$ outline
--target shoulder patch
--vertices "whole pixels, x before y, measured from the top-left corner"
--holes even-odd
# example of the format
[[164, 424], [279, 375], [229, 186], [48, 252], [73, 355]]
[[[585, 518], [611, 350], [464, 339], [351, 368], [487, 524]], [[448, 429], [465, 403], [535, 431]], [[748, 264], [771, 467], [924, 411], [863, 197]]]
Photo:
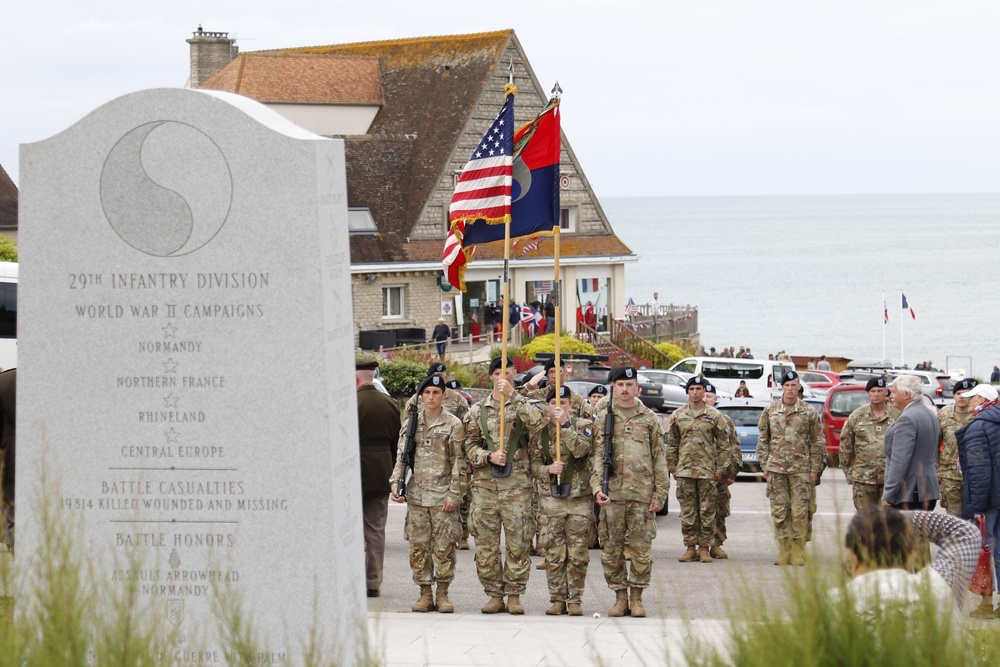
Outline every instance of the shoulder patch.
[[593, 429], [589, 426], [585, 426], [582, 431], [584, 435], [584, 436], [588, 437], [592, 436], [593, 432]]

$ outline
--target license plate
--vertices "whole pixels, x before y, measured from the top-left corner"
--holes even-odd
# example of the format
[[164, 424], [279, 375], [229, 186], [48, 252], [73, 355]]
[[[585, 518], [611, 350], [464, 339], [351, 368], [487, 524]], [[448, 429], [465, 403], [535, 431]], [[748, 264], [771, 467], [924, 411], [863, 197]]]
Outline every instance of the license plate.
[[757, 457], [755, 453], [743, 452], [742, 455], [742, 461], [756, 461]]

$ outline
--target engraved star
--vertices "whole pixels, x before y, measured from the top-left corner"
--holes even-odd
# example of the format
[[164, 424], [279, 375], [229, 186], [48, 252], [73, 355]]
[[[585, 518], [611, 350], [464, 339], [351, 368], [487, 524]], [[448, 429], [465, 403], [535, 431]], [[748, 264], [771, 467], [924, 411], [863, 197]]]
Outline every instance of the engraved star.
[[164, 338], [176, 338], [177, 327], [172, 324], [173, 323], [168, 323], [165, 327], [161, 327], [164, 333]]
[[165, 373], [176, 373], [176, 367], [178, 366], [178, 362], [173, 361], [172, 358], [168, 358], [168, 360], [163, 362], [164, 370]]
[[179, 397], [174, 396], [172, 393], [164, 398], [165, 407], [173, 409], [176, 409]]
[[176, 431], [171, 427], [169, 431], [164, 432], [165, 437], [167, 443], [178, 443], [178, 438], [180, 433]]

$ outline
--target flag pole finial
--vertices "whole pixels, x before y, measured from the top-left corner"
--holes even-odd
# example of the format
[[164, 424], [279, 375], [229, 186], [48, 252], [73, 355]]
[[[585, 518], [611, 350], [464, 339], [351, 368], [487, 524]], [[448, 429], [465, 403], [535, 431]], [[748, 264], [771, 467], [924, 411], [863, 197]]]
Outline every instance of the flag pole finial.
[[513, 59], [511, 55], [508, 68], [509, 79], [508, 84], [513, 85], [514, 84], [513, 63]]
[[553, 99], [560, 99], [563, 91], [559, 84], [557, 79], [551, 91], [551, 95]]

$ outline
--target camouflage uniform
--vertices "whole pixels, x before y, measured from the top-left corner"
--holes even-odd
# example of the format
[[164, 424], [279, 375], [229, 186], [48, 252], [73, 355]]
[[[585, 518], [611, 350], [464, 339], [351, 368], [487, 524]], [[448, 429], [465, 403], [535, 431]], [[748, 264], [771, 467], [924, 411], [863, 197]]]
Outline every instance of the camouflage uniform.
[[825, 467], [826, 451], [816, 410], [800, 399], [794, 405], [786, 406], [780, 399], [770, 404], [762, 413], [758, 426], [760, 431], [756, 453], [762, 469], [768, 474], [767, 491], [776, 533], [782, 552], [786, 554], [794, 549], [803, 550], [809, 526], [811, 495], [814, 486], [809, 473], [821, 474]]
[[[459, 515], [461, 526], [461, 533], [460, 538], [465, 539], [469, 536], [468, 519], [471, 500], [470, 494], [471, 482], [471, 470], [463, 456], [462, 471], [464, 479], [464, 490], [459, 507]], [[447, 388], [442, 403], [443, 410], [457, 417], [461, 422], [469, 411], [468, 402], [463, 395], [453, 389]], [[410, 407], [416, 402], [419, 406], [421, 402], [418, 394], [414, 394], [406, 403], [404, 414], [408, 416]]]
[[666, 459], [668, 470], [677, 480], [676, 496], [679, 502], [682, 533], [685, 546], [709, 549], [715, 542], [717, 499], [716, 478], [722, 479], [729, 467], [731, 456], [728, 426], [721, 414], [713, 407], [707, 405], [701, 410], [695, 411], [688, 405], [675, 410], [671, 417], [666, 450]]
[[[538, 545], [545, 557], [550, 602], [581, 603], [589, 560], [589, 547], [593, 530], [592, 520], [594, 500], [590, 490], [590, 455], [593, 444], [594, 426], [590, 420], [573, 417], [567, 427], [559, 427], [551, 423], [531, 436], [531, 446], [533, 452], [532, 471], [537, 484], [539, 504], [539, 533]], [[560, 428], [561, 459], [569, 464], [560, 481], [570, 487], [569, 497], [563, 499], [551, 496], [551, 485], [556, 483], [556, 477], [549, 475], [547, 468], [555, 460], [556, 428]]]
[[871, 504], [879, 504], [883, 495], [885, 466], [886, 458], [884, 440], [885, 433], [900, 414], [896, 408], [887, 404], [881, 417], [875, 415], [870, 404], [854, 409], [841, 430], [840, 455], [841, 466], [848, 481], [852, 484], [853, 500], [856, 509]]
[[[655, 515], [647, 508], [651, 502], [664, 506], [669, 490], [669, 475], [665, 459], [662, 427], [658, 418], [652, 411], [637, 400], [635, 407], [625, 410], [614, 404], [613, 473], [609, 480], [609, 495], [612, 503], [601, 508], [599, 527], [600, 538], [603, 545], [602, 564], [608, 587], [615, 591], [649, 587], [652, 562], [651, 544], [656, 535]], [[591, 462], [591, 490], [594, 495], [602, 489], [605, 447], [605, 423], [608, 413], [606, 408], [595, 417], [595, 444]], [[631, 571], [627, 575], [623, 551], [626, 543], [626, 529], [631, 553]]]
[[731, 513], [730, 503], [731, 499], [730, 482], [735, 480], [742, 468], [742, 452], [740, 446], [740, 440], [735, 426], [730, 417], [723, 413], [722, 415], [726, 422], [729, 434], [730, 461], [725, 475], [717, 484], [717, 501], [715, 539], [714, 545], [720, 547], [727, 540], [726, 519]]
[[[593, 409], [588, 400], [585, 399], [576, 392], [572, 392], [570, 400], [570, 415], [576, 417], [580, 417], [593, 420]], [[546, 402], [549, 387], [531, 389], [526, 385], [522, 385], [518, 390], [523, 396], [531, 400]]]
[[[426, 417], [422, 407], [418, 413], [412, 476], [406, 487], [407, 513], [403, 537], [409, 542], [409, 557], [414, 582], [419, 585], [430, 585], [434, 583], [449, 583], [453, 580], [456, 560], [455, 545], [460, 529], [457, 511], [445, 512], [443, 506], [447, 500], [457, 505], [466, 489], [462, 473], [464, 458], [462, 447], [465, 436], [463, 424], [457, 417], [444, 411], [436, 417]], [[397, 461], [390, 480], [391, 489], [396, 492], [403, 467], [403, 457], [406, 447], [407, 419], [403, 424], [399, 440]]]
[[[513, 470], [508, 478], [495, 478], [487, 455], [499, 448], [499, 402], [491, 393], [487, 398], [473, 406], [465, 419], [465, 455], [472, 467], [472, 498], [469, 527], [476, 544], [475, 557], [478, 575], [486, 593], [491, 597], [523, 594], [529, 576], [530, 568], [529, 548], [535, 530], [531, 499], [533, 487], [530, 468], [532, 454], [528, 442], [531, 434], [547, 423], [547, 417], [540, 407], [515, 393], [510, 398], [505, 409], [507, 444], [505, 448]], [[505, 561], [501, 563], [500, 548], [501, 527], [507, 548]], [[520, 431], [516, 451], [512, 453], [512, 439], [516, 431]], [[485, 413], [488, 433], [484, 433], [482, 422]]]
[[958, 462], [958, 448], [955, 432], [970, 422], [973, 416], [973, 412], [961, 413], [957, 412], [953, 403], [939, 410], [938, 417], [941, 428], [941, 444], [937, 456], [936, 463], [939, 479], [941, 495], [941, 504], [951, 516], [961, 517], [963, 505], [963, 478]]

